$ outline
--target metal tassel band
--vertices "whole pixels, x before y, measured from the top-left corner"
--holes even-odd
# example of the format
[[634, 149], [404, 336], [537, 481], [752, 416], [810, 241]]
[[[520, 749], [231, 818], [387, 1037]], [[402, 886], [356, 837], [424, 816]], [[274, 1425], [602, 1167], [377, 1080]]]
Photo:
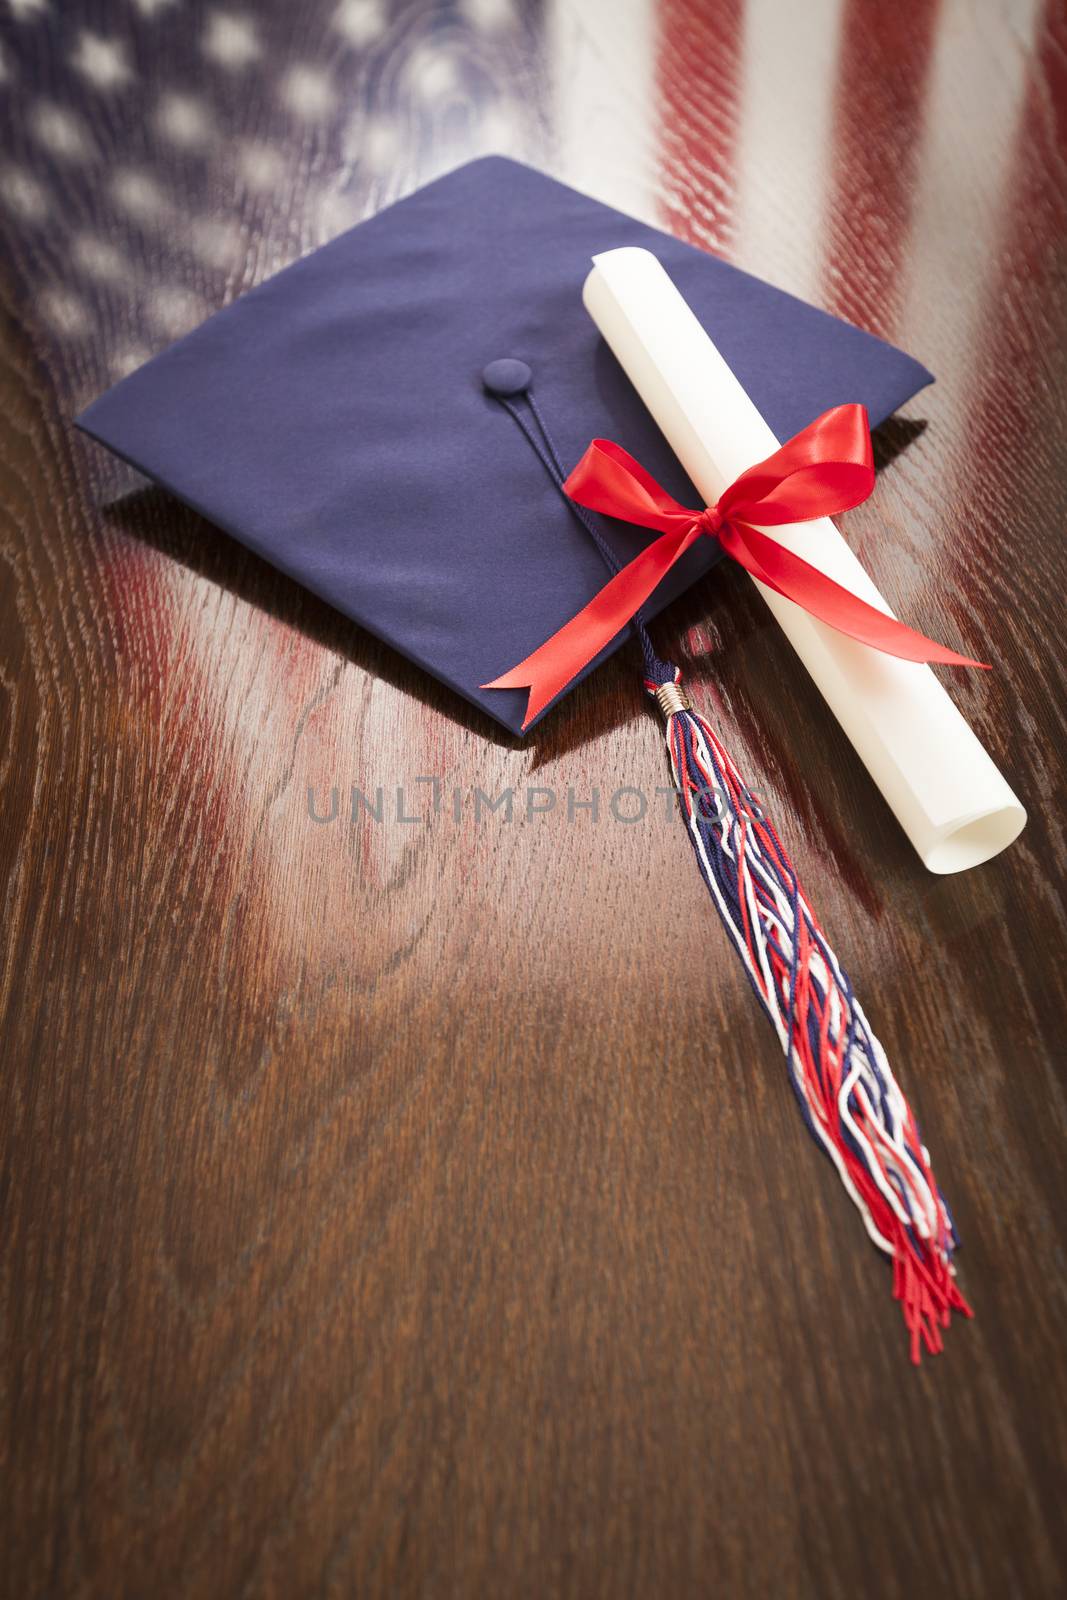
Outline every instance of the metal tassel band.
[[668, 721], [674, 713], [691, 710], [691, 701], [679, 682], [671, 681], [660, 685], [653, 691], [655, 699], [664, 718]]

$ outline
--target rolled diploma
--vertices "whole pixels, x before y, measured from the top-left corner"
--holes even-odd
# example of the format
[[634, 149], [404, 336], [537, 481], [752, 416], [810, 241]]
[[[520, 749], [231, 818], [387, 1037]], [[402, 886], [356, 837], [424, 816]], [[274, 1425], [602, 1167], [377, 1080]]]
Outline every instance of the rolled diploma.
[[[759, 590], [929, 871], [945, 874], [972, 867], [994, 856], [1015, 839], [1025, 824], [1026, 812], [929, 667], [890, 657], [844, 635], [808, 615], [803, 609], [756, 581]], [[582, 292], [585, 306], [707, 504], [711, 505], [742, 471], [772, 454], [780, 444], [655, 256], [641, 248], [625, 247], [597, 255]], [[762, 530], [870, 604], [891, 615], [891, 609], [830, 519]]]

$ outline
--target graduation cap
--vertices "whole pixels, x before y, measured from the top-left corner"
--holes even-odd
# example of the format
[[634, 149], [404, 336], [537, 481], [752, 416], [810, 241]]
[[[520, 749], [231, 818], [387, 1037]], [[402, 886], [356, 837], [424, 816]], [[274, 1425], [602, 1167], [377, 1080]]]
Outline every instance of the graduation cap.
[[[646, 685], [664, 714], [677, 794], [701, 872], [756, 994], [776, 1028], [805, 1119], [837, 1168], [875, 1243], [889, 1255], [917, 1360], [920, 1341], [939, 1349], [938, 1327], [963, 1308], [950, 1261], [956, 1237], [909, 1110], [776, 833], [708, 724], [690, 707], [676, 670], [656, 655], [643, 624], [722, 556], [726, 538], [692, 538], [627, 620], [561, 681], [530, 718], [521, 673], [512, 686], [488, 686], [507, 667], [549, 641], [648, 546], [648, 518], [591, 515], [573, 472], [595, 436], [621, 441], [640, 458], [635, 494], [654, 489], [671, 517], [701, 499], [581, 302], [591, 257], [628, 246], [656, 255], [779, 440], [785, 442], [823, 415], [864, 408], [875, 425], [932, 379], [911, 357], [711, 256], [512, 161], [491, 156], [460, 168], [375, 216], [253, 289], [98, 399], [78, 420], [84, 430], [253, 550], [519, 734], [635, 631], [641, 639]], [[699, 513], [704, 531], [722, 532], [723, 518], [714, 508]]]
[[[463, 166], [359, 225], [246, 294], [96, 400], [78, 420], [80, 427], [269, 561], [517, 733], [522, 730], [527, 696], [480, 687], [555, 631], [597, 591], [605, 578], [602, 558], [482, 379], [486, 367], [503, 358], [525, 363], [563, 463], [572, 467], [595, 435], [622, 439], [664, 486], [683, 503], [696, 492], [581, 303], [581, 286], [594, 252], [641, 245], [657, 254], [781, 441], [840, 401], [864, 402], [874, 426], [932, 379], [919, 363], [885, 343], [715, 258], [507, 158], [488, 157]], [[707, 539], [677, 566], [644, 609], [652, 616], [705, 572], [720, 554]], [[646, 542], [640, 530], [612, 521], [603, 534], [623, 564]], [[578, 675], [582, 678], [631, 635], [628, 627]]]

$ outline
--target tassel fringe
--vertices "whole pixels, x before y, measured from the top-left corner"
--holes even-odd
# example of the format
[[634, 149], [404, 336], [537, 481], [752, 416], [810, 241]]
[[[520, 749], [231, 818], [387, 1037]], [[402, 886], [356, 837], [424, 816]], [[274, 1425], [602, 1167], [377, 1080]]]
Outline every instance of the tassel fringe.
[[899, 1301], [909, 1335], [911, 1360], [919, 1365], [923, 1348], [937, 1354], [953, 1310], [969, 1318], [973, 1313], [958, 1288], [952, 1259], [959, 1240], [912, 1113], [845, 974], [816, 919], [780, 838], [706, 720], [689, 707], [678, 670], [663, 664], [664, 678], [644, 680], [667, 717], [666, 739], [675, 786], [702, 875], [757, 996], [778, 1035], [796, 1096], [810, 1132], [831, 1159], [874, 1244], [893, 1261], [893, 1296]]

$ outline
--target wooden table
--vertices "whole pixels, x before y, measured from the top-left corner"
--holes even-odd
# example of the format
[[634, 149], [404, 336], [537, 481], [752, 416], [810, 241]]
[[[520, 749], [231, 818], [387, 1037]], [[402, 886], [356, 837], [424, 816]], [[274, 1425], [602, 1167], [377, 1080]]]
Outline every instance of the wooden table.
[[[1059, 0], [723, 1], [418, 4], [282, 0], [230, 10], [178, 0], [9, 0], [0, 22], [4, 135], [0, 164], [0, 760], [3, 1563], [10, 1596], [866, 1596], [1045, 1597], [1064, 1592], [1065, 1351], [1064, 726], [1061, 545], [1067, 508], [1067, 20]], [[525, 745], [505, 739], [443, 689], [74, 434], [70, 415], [111, 381], [255, 281], [433, 174], [490, 148], [514, 154], [654, 219], [914, 351], [940, 380], [882, 433], [878, 493], [843, 524], [882, 588], [916, 627], [989, 652], [993, 674], [951, 676], [951, 691], [1031, 810], [1027, 832], [1001, 859], [956, 878], [925, 874], [772, 621], [738, 574], [715, 574], [664, 620], [735, 754], [759, 780], [922, 1122], [964, 1240], [960, 1276], [978, 1317], [952, 1330], [946, 1355], [912, 1371], [886, 1271], [799, 1121], [777, 1049], [714, 920], [678, 823], [562, 822], [314, 825], [306, 793], [440, 777], [446, 788], [662, 784], [662, 751], [629, 661], [601, 670]]]

